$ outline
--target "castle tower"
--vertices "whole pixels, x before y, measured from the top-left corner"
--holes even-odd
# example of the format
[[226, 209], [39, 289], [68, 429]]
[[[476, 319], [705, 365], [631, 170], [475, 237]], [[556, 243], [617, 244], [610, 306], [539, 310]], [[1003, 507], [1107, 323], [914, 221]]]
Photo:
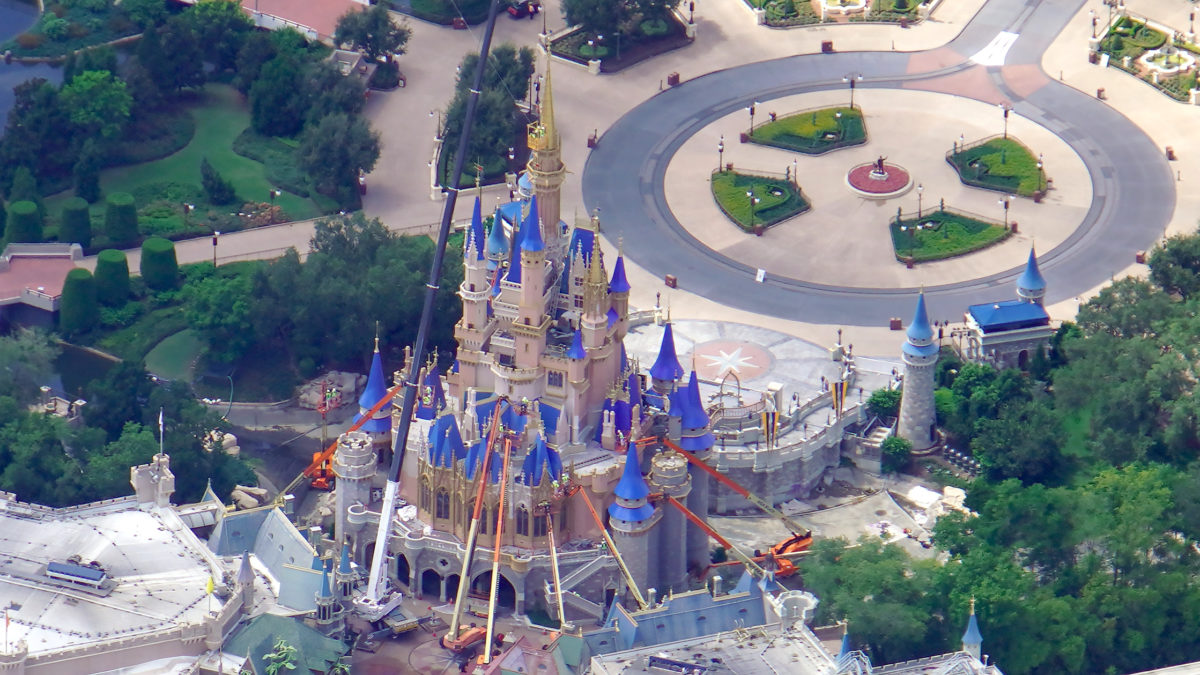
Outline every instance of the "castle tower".
[[[464, 243], [464, 276], [458, 292], [462, 302], [462, 316], [455, 328], [455, 337], [460, 347], [460, 352], [472, 366], [477, 365], [488, 322], [490, 280], [488, 267], [493, 263], [484, 255], [488, 242], [485, 238], [481, 215], [481, 204], [477, 196], [474, 205], [471, 225]], [[458, 385], [463, 389], [477, 386], [475, 366], [462, 369], [464, 379]], [[494, 227], [493, 231], [502, 231], [503, 227]]]
[[629, 294], [631, 287], [626, 276], [623, 254], [619, 253], [614, 264], [613, 272], [609, 285], [612, 303], [612, 311], [615, 311], [617, 321], [614, 339], [621, 342], [627, 333], [628, 327]]
[[335, 583], [337, 587], [337, 599], [345, 607], [349, 605], [355, 580], [350, 560], [350, 548], [348, 542], [343, 542], [338, 568], [335, 573]]
[[975, 599], [972, 597], [970, 601], [970, 612], [967, 627], [962, 637], [962, 651], [966, 652], [978, 660], [982, 661], [982, 636], [978, 626], [975, 611]]
[[[546, 311], [545, 297], [546, 291], [546, 251], [538, 224], [539, 207], [536, 194], [531, 200], [529, 213], [521, 227], [520, 256], [520, 292], [517, 315], [511, 329], [514, 338], [515, 350], [514, 360], [518, 368], [529, 369], [537, 367], [545, 347], [550, 318]], [[538, 392], [531, 392], [530, 399], [534, 398]]]
[[348, 509], [355, 504], [368, 505], [370, 500], [370, 482], [375, 473], [375, 455], [370, 436], [360, 431], [344, 433], [338, 438], [338, 446], [335, 452], [333, 469], [337, 480], [335, 490], [336, 505], [334, 541], [346, 541], [360, 529], [362, 525], [352, 526], [347, 522]]
[[[708, 461], [715, 440], [709, 429], [710, 420], [701, 400], [697, 373], [693, 369], [687, 388], [676, 395], [680, 409], [680, 447], [694, 455], [702, 461]], [[710, 479], [708, 474], [697, 466], [689, 465], [688, 469], [691, 477], [692, 489], [687, 501], [688, 508], [701, 517], [707, 515], [710, 503]], [[710, 542], [707, 534], [697, 527], [687, 529], [687, 562], [692, 565], [707, 565], [709, 561]]]
[[[657, 453], [651, 460], [650, 486], [652, 490], [673, 497], [681, 503], [687, 503], [692, 487], [692, 482], [688, 472], [688, 463], [684, 457], [673, 451]], [[674, 508], [664, 508], [659, 530], [659, 546], [662, 551], [685, 551], [688, 530], [688, 524], [682, 512]], [[672, 590], [686, 590], [687, 564], [690, 556], [671, 555], [659, 557], [657, 578], [654, 582], [655, 588], [664, 594]]]
[[614, 491], [615, 502], [608, 507], [609, 523], [614, 542], [640, 591], [644, 591], [648, 586], [650, 570], [657, 567], [663, 560], [677, 554], [674, 550], [662, 550], [658, 544], [655, 525], [659, 523], [663, 513], [646, 501], [650, 493], [640, 469], [636, 446], [629, 445], [622, 476]]
[[660, 394], [666, 394], [675, 388], [677, 381], [683, 374], [683, 370], [679, 363], [676, 352], [671, 324], [669, 320], [665, 325], [664, 333], [657, 358], [650, 370], [653, 389]]
[[253, 587], [255, 576], [250, 561], [248, 551], [244, 551], [240, 564], [237, 577], [237, 584], [242, 603], [242, 612], [248, 614], [250, 613], [253, 607], [254, 599], [254, 591]]
[[[163, 507], [170, 506], [170, 499], [175, 489], [175, 480], [170, 468], [170, 458], [167, 454], [160, 452], [154, 455], [150, 463], [131, 467], [131, 484], [135, 491], [136, 500], [140, 504], [152, 503], [156, 506]], [[160, 413], [160, 427], [162, 422]]]
[[[384, 377], [379, 348], [379, 340], [376, 336], [372, 359], [367, 382], [359, 399], [359, 412], [354, 421], [362, 419], [388, 391]], [[387, 452], [391, 445], [391, 407], [385, 404], [368, 420], [361, 425], [360, 430], [368, 435], [376, 452], [382, 454]]]
[[1017, 281], [1017, 297], [1026, 302], [1042, 305], [1047, 284], [1039, 269], [1034, 248], [1031, 247], [1026, 267], [1022, 274]]
[[564, 414], [568, 416], [571, 427], [571, 441], [577, 441], [589, 411], [585, 408], [590, 384], [587, 371], [587, 352], [583, 346], [582, 332], [578, 328], [573, 333], [572, 343], [567, 353], [569, 360], [567, 372], [567, 395], [564, 405]]
[[906, 332], [907, 339], [902, 348], [902, 356], [905, 366], [900, 414], [896, 435], [910, 441], [914, 450], [924, 450], [932, 446], [936, 438], [936, 421], [934, 399], [934, 368], [938, 358], [939, 347], [934, 343], [934, 334], [928, 319], [923, 290], [919, 296], [913, 319]]
[[343, 613], [339, 610], [336, 600], [331, 591], [328, 571], [323, 568], [321, 588], [316, 595], [316, 628], [328, 637], [339, 638], [344, 630], [344, 622]]
[[609, 305], [607, 288], [608, 284], [599, 243], [599, 237], [594, 235], [591, 254], [584, 281], [583, 315], [581, 321], [584, 346], [589, 349], [596, 349], [604, 344], [607, 333], [607, 313]]
[[561, 140], [555, 125], [551, 76], [551, 69], [547, 66], [539, 120], [528, 125], [527, 143], [531, 153], [527, 167], [527, 174], [532, 182], [537, 200], [540, 204], [542, 235], [543, 239], [551, 249], [557, 252], [560, 246], [561, 232], [561, 186], [565, 180], [566, 170], [561, 157]]

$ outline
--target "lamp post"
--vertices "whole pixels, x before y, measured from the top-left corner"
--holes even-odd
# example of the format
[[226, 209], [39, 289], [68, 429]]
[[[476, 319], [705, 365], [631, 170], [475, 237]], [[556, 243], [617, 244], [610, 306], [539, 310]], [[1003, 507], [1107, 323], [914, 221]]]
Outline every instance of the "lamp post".
[[725, 147], [723, 138], [722, 134], [719, 140], [718, 145], [719, 160], [717, 169], [718, 173], [722, 171], [724, 166], [723, 159], [723, 154]]
[[443, 136], [442, 131], [442, 113], [440, 109], [430, 110], [429, 114], [430, 118], [434, 118], [436, 114], [436, 117], [435, 140], [441, 140]]
[[849, 107], [853, 110], [855, 108], [854, 99], [854, 94], [857, 82], [861, 81], [864, 77], [860, 74], [856, 73], [851, 73], [843, 76], [843, 81], [849, 85], [850, 97]]
[[1091, 23], [1092, 33], [1092, 37], [1094, 40], [1097, 36], [1097, 28], [1098, 20], [1094, 9], [1089, 9], [1089, 14]]
[[540, 106], [540, 92], [541, 86], [544, 76], [539, 74], [535, 86], [535, 105]]
[[218, 242], [220, 231], [214, 230], [212, 235], [213, 255], [213, 261], [214, 269], [217, 265], [217, 250]]
[[272, 188], [269, 192], [270, 199], [273, 206], [276, 199], [281, 195], [281, 190]]
[[1007, 130], [1009, 115], [1012, 109], [1012, 105], [1008, 102], [1004, 102], [1000, 104], [1000, 106], [1003, 112], [1003, 120], [1004, 124], [1003, 129], [1003, 138], [1007, 140]]
[[1003, 208], [1004, 216], [1004, 226], [1007, 230], [1009, 226], [1009, 216], [1010, 200], [1013, 198], [1009, 195], [1006, 195], [997, 202]]
[[1044, 167], [1043, 153], [1039, 153], [1036, 165], [1038, 170], [1039, 178], [1039, 190], [1044, 191], [1046, 185]]
[[919, 184], [916, 188], [918, 199], [918, 212], [917, 217], [919, 221], [922, 216], [923, 208], [922, 202], [923, 184]]
[[751, 190], [746, 192], [750, 208], [750, 229], [753, 230], [754, 228], [756, 205], [760, 200], [754, 196], [753, 191]]
[[195, 204], [185, 203], [184, 202], [183, 207], [185, 228], [190, 227], [190, 214], [195, 208]]
[[754, 125], [754, 120], [756, 109], [757, 101], [753, 101], [748, 108], [750, 123], [750, 134], [753, 135]]
[[798, 186], [798, 162], [794, 157], [792, 164], [792, 173], [793, 183]]
[[965, 135], [960, 133], [958, 141], [958, 153], [965, 151]]
[[510, 173], [513, 169], [513, 163], [515, 159], [515, 148], [510, 146], [507, 154], [508, 164], [507, 166]]

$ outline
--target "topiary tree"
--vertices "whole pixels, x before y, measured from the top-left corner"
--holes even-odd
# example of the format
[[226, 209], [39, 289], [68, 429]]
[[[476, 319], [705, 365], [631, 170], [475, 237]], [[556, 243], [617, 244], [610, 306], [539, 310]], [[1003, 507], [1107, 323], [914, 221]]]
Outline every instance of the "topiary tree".
[[105, 220], [105, 232], [111, 244], [118, 246], [130, 245], [136, 242], [138, 235], [137, 211], [132, 194], [121, 192], [115, 192], [107, 196], [107, 206]]
[[95, 281], [91, 272], [83, 268], [75, 268], [68, 273], [65, 280], [60, 303], [59, 326], [62, 333], [69, 336], [85, 332], [90, 329], [97, 323], [99, 315]]
[[907, 466], [910, 462], [912, 446], [911, 442], [906, 439], [896, 436], [890, 436], [881, 443], [882, 456], [881, 461], [883, 472], [898, 472]]
[[8, 194], [9, 203], [25, 200], [31, 201], [37, 204], [39, 210], [44, 220], [45, 214], [44, 207], [37, 181], [32, 171], [27, 166], [20, 166], [14, 171], [11, 185]]
[[153, 236], [148, 238], [143, 242], [141, 251], [140, 272], [148, 287], [155, 290], [169, 290], [176, 287], [178, 272], [178, 268], [175, 250], [173, 242], [161, 237]]
[[101, 192], [99, 181], [100, 171], [103, 158], [98, 146], [94, 139], [89, 138], [84, 143], [78, 159], [73, 169], [73, 180], [75, 195], [91, 203], [99, 199]]
[[24, 242], [35, 243], [43, 241], [43, 228], [41, 215], [36, 204], [31, 201], [23, 200], [12, 203], [9, 208], [10, 221], [7, 227], [6, 241], [10, 243]]
[[86, 248], [90, 246], [92, 237], [91, 222], [88, 203], [80, 197], [71, 197], [64, 202], [60, 218], [59, 241], [66, 243], [78, 243], [81, 247]]
[[95, 271], [95, 281], [98, 301], [104, 305], [113, 306], [123, 305], [128, 299], [130, 291], [129, 270], [125, 252], [115, 249], [107, 249], [98, 253]]
[[205, 194], [210, 202], [217, 205], [231, 204], [237, 200], [237, 196], [234, 187], [231, 182], [223, 178], [209, 162], [206, 158], [202, 158], [201, 166], [202, 183]]

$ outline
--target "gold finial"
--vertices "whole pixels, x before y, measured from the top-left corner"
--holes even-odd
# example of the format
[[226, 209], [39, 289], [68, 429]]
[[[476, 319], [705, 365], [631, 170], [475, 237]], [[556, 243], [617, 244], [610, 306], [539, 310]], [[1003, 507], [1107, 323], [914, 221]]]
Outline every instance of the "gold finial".
[[379, 352], [379, 339], [380, 327], [380, 323], [377, 319], [376, 323], [376, 327], [374, 343], [374, 352], [377, 353]]
[[975, 615], [975, 597], [971, 596], [969, 604], [969, 611], [970, 615]]

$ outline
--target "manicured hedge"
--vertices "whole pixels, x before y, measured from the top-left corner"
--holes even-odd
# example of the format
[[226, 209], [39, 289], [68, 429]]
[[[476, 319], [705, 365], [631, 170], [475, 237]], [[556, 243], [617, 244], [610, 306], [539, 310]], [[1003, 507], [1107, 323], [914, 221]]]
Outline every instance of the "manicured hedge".
[[156, 290], [170, 290], [177, 286], [178, 268], [174, 244], [169, 240], [161, 237], [153, 236], [148, 238], [143, 242], [140, 266], [141, 275], [149, 288]]
[[43, 241], [43, 230], [42, 219], [36, 203], [29, 201], [24, 200], [13, 202], [9, 208], [9, 222], [7, 226], [6, 239], [7, 243], [15, 243], [20, 242], [35, 243]]
[[107, 196], [107, 207], [105, 221], [105, 232], [111, 244], [115, 246], [127, 246], [135, 243], [138, 237], [138, 227], [137, 212], [133, 196], [128, 193], [116, 192]]
[[77, 197], [71, 197], [64, 202], [60, 218], [59, 235], [59, 241], [67, 243], [77, 243], [85, 249], [91, 245], [92, 233], [89, 205], [84, 199]]
[[130, 287], [128, 263], [124, 252], [116, 249], [107, 249], [98, 253], [95, 275], [97, 298], [102, 304], [110, 306], [119, 306], [125, 304], [129, 297]]
[[90, 329], [98, 322], [99, 314], [96, 286], [93, 276], [86, 268], [74, 268], [67, 274], [60, 303], [59, 325], [61, 331], [68, 336], [84, 332]]

